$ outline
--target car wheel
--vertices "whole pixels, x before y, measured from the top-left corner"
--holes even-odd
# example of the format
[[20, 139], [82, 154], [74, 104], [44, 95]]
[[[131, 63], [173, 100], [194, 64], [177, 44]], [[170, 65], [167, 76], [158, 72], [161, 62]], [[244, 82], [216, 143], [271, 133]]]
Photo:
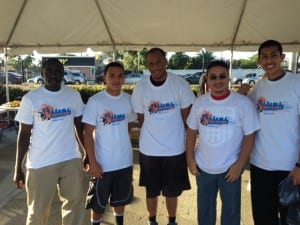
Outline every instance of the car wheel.
[[77, 85], [81, 84], [80, 81], [76, 80], [75, 83], [75, 85]]
[[41, 79], [40, 79], [36, 82], [39, 84], [43, 84], [45, 82]]
[[254, 85], [255, 83], [256, 82], [252, 80], [250, 81], [249, 82], [250, 85]]
[[238, 80], [236, 83], [239, 85], [243, 84], [242, 83], [242, 80]]

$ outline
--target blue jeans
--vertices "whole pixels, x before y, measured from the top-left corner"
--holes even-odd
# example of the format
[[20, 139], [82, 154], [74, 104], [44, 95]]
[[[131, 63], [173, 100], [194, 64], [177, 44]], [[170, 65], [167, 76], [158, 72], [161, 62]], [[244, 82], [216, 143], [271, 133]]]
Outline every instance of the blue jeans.
[[198, 219], [198, 225], [216, 225], [216, 210], [217, 194], [219, 190], [222, 203], [221, 220], [221, 225], [240, 225], [241, 213], [241, 176], [237, 181], [233, 182], [227, 182], [225, 178], [227, 172], [219, 174], [209, 174], [201, 171], [199, 176], [196, 177], [197, 185], [198, 186], [197, 193]]

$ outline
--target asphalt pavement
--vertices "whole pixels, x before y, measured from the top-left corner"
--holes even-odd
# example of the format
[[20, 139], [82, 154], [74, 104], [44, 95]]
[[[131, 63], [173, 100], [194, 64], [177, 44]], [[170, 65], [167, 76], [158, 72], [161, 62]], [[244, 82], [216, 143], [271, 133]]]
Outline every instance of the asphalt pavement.
[[[26, 195], [25, 190], [16, 189], [13, 182], [13, 171], [15, 158], [16, 140], [17, 135], [15, 129], [4, 131], [3, 143], [0, 146], [0, 225], [25, 225], [26, 221], [26, 214], [27, 210], [26, 203]], [[145, 192], [144, 188], [138, 186], [139, 165], [137, 163], [138, 149], [134, 149], [134, 153], [135, 158], [133, 182], [134, 188], [134, 199], [132, 203], [126, 207], [125, 214], [125, 225], [147, 225], [147, 214], [145, 202]], [[192, 189], [188, 191], [185, 191], [179, 199], [177, 221], [179, 225], [197, 225], [196, 202], [196, 183], [194, 177], [190, 177]], [[249, 171], [245, 170], [242, 181], [242, 214], [241, 225], [253, 225], [251, 210], [250, 193], [247, 188], [249, 179]], [[52, 205], [51, 213], [49, 218], [48, 225], [61, 225], [61, 219], [60, 208], [61, 204], [58, 198], [55, 198]], [[157, 220], [160, 225], [167, 224], [167, 213], [165, 207], [165, 202], [164, 198], [160, 197], [159, 200]], [[108, 207], [103, 219], [103, 225], [114, 225], [114, 219], [111, 208]], [[218, 213], [217, 218], [217, 225], [220, 225], [220, 201], [218, 198], [218, 204], [217, 209]], [[86, 213], [86, 225], [90, 225], [89, 218], [89, 211], [84, 209]], [[87, 188], [88, 179], [88, 175], [86, 175], [84, 183]]]

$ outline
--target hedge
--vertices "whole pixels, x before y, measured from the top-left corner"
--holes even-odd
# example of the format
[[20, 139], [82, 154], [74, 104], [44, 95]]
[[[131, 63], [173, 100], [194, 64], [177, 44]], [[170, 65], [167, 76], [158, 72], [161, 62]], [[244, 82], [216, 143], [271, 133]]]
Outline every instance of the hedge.
[[[87, 103], [89, 97], [105, 89], [105, 85], [68, 85], [71, 87], [79, 91], [82, 97], [84, 103]], [[17, 100], [21, 100], [22, 96], [23, 96], [29, 91], [35, 88], [39, 87], [39, 85], [25, 84], [21, 85], [9, 85], [9, 93], [10, 101]], [[6, 89], [5, 85], [0, 85], [0, 104], [2, 104], [6, 102]], [[135, 85], [123, 85], [122, 90], [130, 94], [132, 94], [133, 88], [134, 90]], [[198, 85], [191, 85], [191, 88], [194, 94], [197, 96], [198, 89], [199, 89]]]

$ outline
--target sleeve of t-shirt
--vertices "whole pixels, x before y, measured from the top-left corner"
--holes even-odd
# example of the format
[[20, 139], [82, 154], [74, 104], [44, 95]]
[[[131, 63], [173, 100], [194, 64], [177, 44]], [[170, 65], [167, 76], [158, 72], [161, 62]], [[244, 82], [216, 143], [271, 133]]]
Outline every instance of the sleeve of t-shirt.
[[18, 111], [15, 117], [15, 120], [21, 123], [27, 124], [28, 125], [32, 125], [34, 121], [34, 111], [33, 106], [28, 96], [29, 95], [24, 95], [21, 101], [21, 103]]
[[242, 117], [242, 123], [243, 131], [244, 135], [248, 135], [251, 134], [257, 130], [261, 129], [260, 128], [259, 120], [258, 117], [258, 113], [256, 109], [254, 104], [248, 99], [246, 98], [241, 107], [240, 105], [240, 110], [241, 108], [243, 112]]
[[248, 98], [252, 101], [253, 104], [256, 104], [256, 86], [254, 86], [251, 91], [247, 94]]
[[293, 82], [294, 88], [295, 94], [296, 92], [297, 99], [297, 103], [298, 115], [300, 115], [300, 76], [298, 75], [294, 75], [296, 76], [296, 80], [297, 81]]
[[85, 123], [95, 126], [96, 126], [97, 122], [97, 111], [95, 107], [96, 105], [95, 100], [93, 98], [89, 98], [89, 99], [86, 105], [85, 104], [82, 120], [82, 122]]
[[183, 109], [188, 107], [193, 104], [195, 100], [195, 96], [189, 85], [185, 80], [182, 85], [182, 89], [181, 102], [181, 108]]
[[128, 116], [128, 120], [129, 122], [133, 122], [133, 121], [137, 120], [137, 115], [133, 110], [132, 104], [130, 101], [131, 106], [131, 110]]
[[83, 116], [84, 104], [82, 100], [81, 96], [79, 92], [76, 92], [76, 97], [75, 112], [74, 116], [77, 117], [81, 116], [82, 114]]
[[144, 110], [143, 95], [141, 91], [140, 92], [141, 88], [141, 87], [138, 83], [133, 91], [131, 98], [132, 105], [134, 112], [144, 114]]
[[128, 117], [128, 121], [131, 122], [138, 120], [137, 119], [137, 114], [135, 112], [131, 111], [131, 113], [129, 113]]
[[197, 118], [198, 105], [197, 100], [193, 105], [189, 114], [187, 118], [187, 124], [190, 129], [197, 130], [199, 129], [199, 126]]

